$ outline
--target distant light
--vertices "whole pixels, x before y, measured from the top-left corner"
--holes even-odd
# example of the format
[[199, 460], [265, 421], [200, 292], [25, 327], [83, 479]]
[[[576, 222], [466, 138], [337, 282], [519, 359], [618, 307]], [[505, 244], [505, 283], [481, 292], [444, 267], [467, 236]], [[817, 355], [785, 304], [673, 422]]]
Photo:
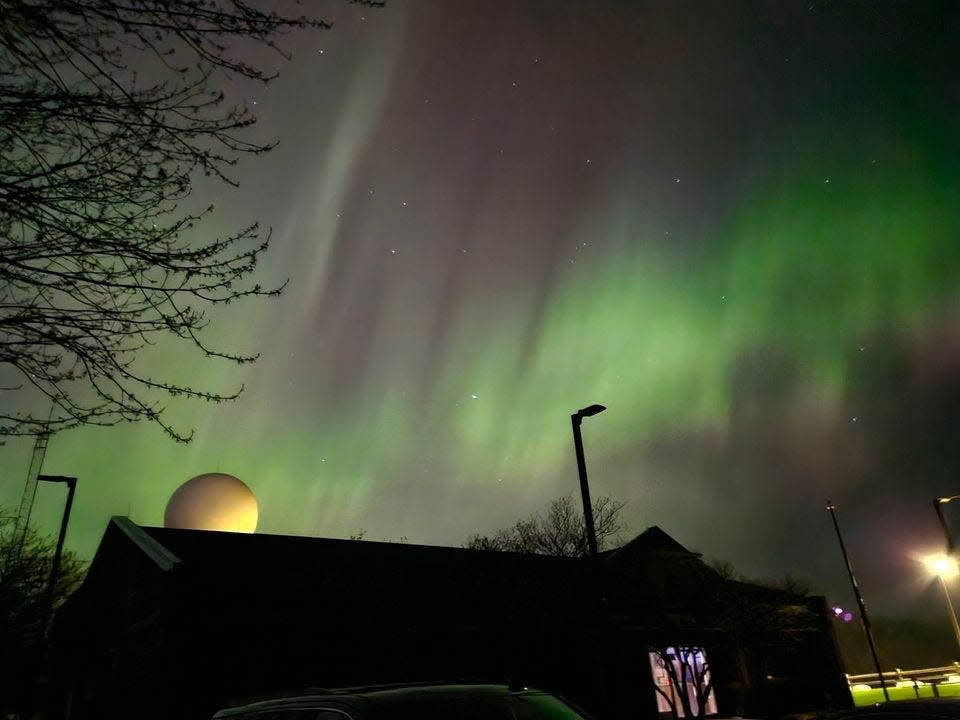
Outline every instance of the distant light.
[[853, 614], [840, 606], [832, 606], [831, 610], [836, 619], [845, 622], [851, 622], [853, 619]]
[[957, 560], [949, 556], [943, 554], [926, 556], [922, 558], [922, 562], [930, 573], [946, 579], [956, 577], [960, 572], [958, 565]]

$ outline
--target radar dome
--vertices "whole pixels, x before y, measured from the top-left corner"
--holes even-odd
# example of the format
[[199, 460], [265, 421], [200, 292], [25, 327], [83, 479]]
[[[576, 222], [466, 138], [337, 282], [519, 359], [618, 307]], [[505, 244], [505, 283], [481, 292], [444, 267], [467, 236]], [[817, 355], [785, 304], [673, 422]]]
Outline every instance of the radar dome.
[[251, 533], [255, 531], [258, 519], [258, 506], [254, 494], [246, 484], [232, 475], [221, 473], [207, 473], [192, 478], [180, 486], [171, 496], [164, 513], [164, 527], [173, 528]]

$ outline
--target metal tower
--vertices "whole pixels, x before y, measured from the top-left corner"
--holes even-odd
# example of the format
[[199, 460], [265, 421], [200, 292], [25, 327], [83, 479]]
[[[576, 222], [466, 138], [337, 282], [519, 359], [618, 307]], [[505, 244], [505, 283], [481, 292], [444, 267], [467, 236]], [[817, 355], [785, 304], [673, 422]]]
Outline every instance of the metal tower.
[[12, 547], [14, 555], [18, 554], [28, 527], [33, 505], [35, 499], [39, 477], [51, 432], [45, 430], [36, 436], [30, 464], [14, 527], [14, 540]]

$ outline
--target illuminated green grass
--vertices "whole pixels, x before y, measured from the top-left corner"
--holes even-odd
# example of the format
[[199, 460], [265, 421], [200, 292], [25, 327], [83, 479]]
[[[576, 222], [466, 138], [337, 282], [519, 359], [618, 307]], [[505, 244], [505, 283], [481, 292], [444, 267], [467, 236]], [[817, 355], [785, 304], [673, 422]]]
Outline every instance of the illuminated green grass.
[[[910, 700], [920, 698], [935, 698], [932, 685], [923, 685], [915, 689], [912, 687], [888, 688], [889, 697], [891, 701]], [[861, 707], [884, 702], [884, 695], [882, 689], [851, 691], [852, 698], [855, 706]], [[960, 697], [960, 684], [942, 684], [937, 687], [939, 697]]]

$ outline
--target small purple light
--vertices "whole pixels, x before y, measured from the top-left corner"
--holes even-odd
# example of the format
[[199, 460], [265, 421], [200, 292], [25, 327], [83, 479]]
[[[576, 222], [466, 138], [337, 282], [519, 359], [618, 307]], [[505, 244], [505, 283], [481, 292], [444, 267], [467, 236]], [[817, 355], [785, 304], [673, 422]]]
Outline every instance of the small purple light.
[[844, 621], [848, 623], [852, 621], [854, 615], [850, 612], [844, 612], [842, 617]]

